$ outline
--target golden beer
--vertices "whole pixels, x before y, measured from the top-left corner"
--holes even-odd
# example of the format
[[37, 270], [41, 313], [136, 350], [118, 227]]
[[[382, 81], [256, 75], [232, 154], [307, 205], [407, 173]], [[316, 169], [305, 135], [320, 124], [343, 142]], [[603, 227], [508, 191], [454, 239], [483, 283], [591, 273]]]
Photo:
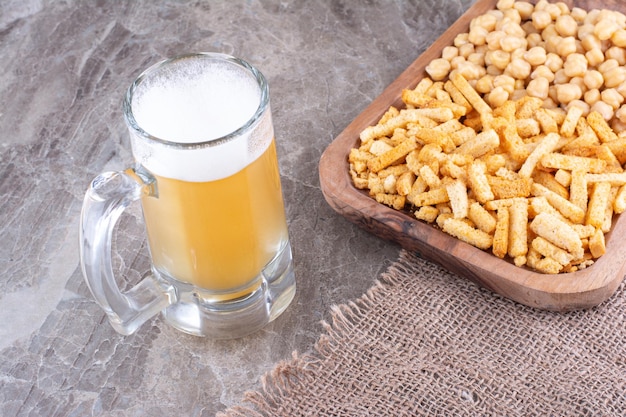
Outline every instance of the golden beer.
[[205, 290], [210, 294], [217, 295], [227, 292], [233, 297], [249, 292], [258, 285], [257, 275], [279, 251], [288, 239], [274, 139], [260, 157], [235, 174], [222, 179], [205, 182], [193, 182], [167, 178], [156, 175], [157, 196], [143, 196], [142, 201], [151, 254], [154, 265], [160, 272]]
[[[86, 281], [96, 300], [106, 312], [113, 327], [122, 334], [132, 334], [142, 323], [157, 314], [174, 327], [189, 334], [219, 338], [241, 337], [260, 329], [281, 314], [295, 297], [296, 284], [281, 187], [267, 81], [257, 69], [241, 59], [219, 53], [196, 53], [177, 56], [153, 65], [136, 78], [127, 91], [123, 105], [134, 161], [133, 167], [122, 171], [103, 173], [94, 179], [86, 194], [81, 215], [81, 265]], [[151, 259], [151, 271], [129, 291], [122, 293], [115, 279], [111, 262], [113, 231], [119, 215], [132, 202], [140, 198]]]

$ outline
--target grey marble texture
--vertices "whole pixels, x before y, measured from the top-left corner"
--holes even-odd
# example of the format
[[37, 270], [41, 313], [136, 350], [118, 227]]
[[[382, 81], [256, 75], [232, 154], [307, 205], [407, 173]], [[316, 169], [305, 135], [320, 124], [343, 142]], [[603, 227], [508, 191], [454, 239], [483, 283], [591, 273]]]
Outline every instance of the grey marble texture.
[[[0, 7], [0, 416], [164, 416], [168, 415], [209, 416], [240, 402], [245, 391], [260, 388], [261, 376], [294, 352], [310, 352], [322, 330], [321, 321], [329, 318], [330, 307], [361, 296], [396, 257], [400, 249], [355, 227], [330, 209], [320, 192], [317, 166], [323, 149], [413, 60], [472, 4], [473, 0], [264, 1], [40, 0], [1, 0]], [[214, 341], [181, 334], [155, 318], [130, 337], [116, 334], [91, 296], [80, 272], [78, 253], [78, 220], [84, 192], [90, 180], [101, 171], [123, 169], [131, 163], [128, 138], [121, 114], [121, 98], [130, 82], [146, 67], [166, 57], [193, 51], [215, 51], [236, 55], [259, 67], [269, 81], [283, 186], [299, 291], [289, 309], [261, 332], [239, 340]], [[116, 272], [129, 283], [137, 282], [149, 265], [140, 211], [135, 206], [122, 217], [116, 233]]]

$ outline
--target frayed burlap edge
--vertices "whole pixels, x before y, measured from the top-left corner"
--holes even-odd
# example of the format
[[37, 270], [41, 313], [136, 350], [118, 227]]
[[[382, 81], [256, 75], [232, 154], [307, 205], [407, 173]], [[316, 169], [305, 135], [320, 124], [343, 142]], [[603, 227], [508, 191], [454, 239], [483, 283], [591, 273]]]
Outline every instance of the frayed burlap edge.
[[[505, 415], [584, 415], [621, 416], [626, 408], [626, 339], [622, 331], [626, 314], [626, 303], [623, 283], [613, 299], [590, 311], [565, 314], [542, 312], [517, 304], [451, 275], [444, 270], [405, 251], [401, 251], [399, 258], [362, 297], [352, 302], [332, 307], [331, 324], [323, 322], [324, 331], [311, 354], [293, 353], [292, 359], [280, 363], [262, 378], [260, 391], [246, 393], [243, 402], [251, 406], [236, 405], [217, 416], [222, 417], [252, 417], [310, 415]], [[346, 367], [336, 359], [345, 357], [346, 350], [360, 348], [354, 343], [380, 341], [389, 349], [389, 340], [396, 343], [393, 337], [366, 334], [371, 321], [377, 322], [376, 332], [381, 330], [381, 323], [393, 328], [394, 324], [379, 320], [382, 297], [412, 291], [431, 295], [415, 297], [419, 301], [431, 301], [432, 305], [407, 308], [409, 315], [421, 314], [420, 319], [432, 317], [441, 321], [429, 330], [400, 328], [399, 333], [410, 334], [411, 340], [432, 337], [434, 328], [437, 333], [449, 328], [458, 330], [458, 323], [468, 321], [479, 327], [470, 329], [481, 334], [444, 335], [446, 344], [461, 341], [461, 350], [442, 349], [443, 355], [475, 355], [477, 351], [467, 343], [505, 343], [507, 348], [499, 350], [515, 355], [515, 366], [502, 369], [485, 367], [473, 369], [473, 357], [464, 357], [457, 361], [425, 356], [433, 352], [440, 353], [438, 348], [410, 345], [409, 355], [415, 358], [409, 370], [415, 380], [439, 384], [438, 390], [427, 389], [419, 394], [436, 394], [414, 407], [411, 401], [420, 402], [420, 398], [411, 397], [403, 404], [409, 411], [343, 406], [320, 414], [314, 407], [319, 404], [326, 406], [324, 398], [330, 403], [336, 391], [316, 391], [321, 382], [338, 383], [337, 393], [345, 401], [361, 400], [360, 394], [346, 393], [344, 381], [328, 377], [335, 372], [327, 366], [337, 366], [337, 373], [347, 378]], [[382, 351], [396, 366], [406, 357], [407, 351], [398, 357], [392, 345], [390, 350]], [[511, 340], [497, 335], [513, 333], [518, 339]], [[475, 316], [466, 321], [463, 315], [466, 310]], [[365, 355], [375, 344], [360, 349]], [[408, 391], [395, 391], [393, 402], [398, 394], [403, 395]], [[443, 313], [433, 311], [446, 308], [451, 310]], [[535, 397], [533, 390], [544, 391]], [[500, 388], [511, 381], [512, 387]], [[414, 288], [417, 281], [424, 287]], [[519, 380], [533, 373], [528, 380]], [[415, 273], [423, 276], [418, 281]], [[457, 298], [459, 291], [465, 295]]]

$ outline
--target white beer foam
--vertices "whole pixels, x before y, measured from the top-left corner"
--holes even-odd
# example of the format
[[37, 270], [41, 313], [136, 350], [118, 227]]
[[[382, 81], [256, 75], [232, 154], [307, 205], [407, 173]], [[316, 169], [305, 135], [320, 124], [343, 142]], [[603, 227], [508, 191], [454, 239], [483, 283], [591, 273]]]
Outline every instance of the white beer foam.
[[[171, 142], [182, 143], [198, 143], [220, 138], [235, 131], [252, 118], [260, 105], [261, 91], [256, 79], [248, 70], [230, 62], [192, 58], [173, 63], [168, 70], [161, 75], [144, 80], [135, 91], [132, 106], [133, 114], [138, 125], [150, 135]], [[133, 152], [138, 162], [156, 175], [188, 181], [201, 182], [220, 179], [235, 174], [261, 155], [273, 139], [273, 132], [269, 105], [258, 125], [239, 138], [218, 145], [192, 149], [179, 149], [141, 138], [131, 131]]]

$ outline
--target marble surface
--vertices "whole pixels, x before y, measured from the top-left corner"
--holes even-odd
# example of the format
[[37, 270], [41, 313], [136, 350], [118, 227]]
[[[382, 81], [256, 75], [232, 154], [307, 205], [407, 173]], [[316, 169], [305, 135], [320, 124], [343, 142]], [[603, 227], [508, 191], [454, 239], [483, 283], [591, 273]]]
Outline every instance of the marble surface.
[[[209, 416], [240, 402], [245, 391], [260, 388], [262, 375], [295, 352], [310, 352], [322, 330], [321, 321], [329, 317], [330, 307], [362, 295], [397, 256], [399, 248], [365, 233], [334, 213], [325, 202], [319, 187], [317, 164], [327, 144], [442, 32], [472, 4], [473, 0], [353, 1], [343, 0], [155, 1], [3, 0], [0, 4], [0, 296], [0, 416], [153, 416], [170, 415]], [[155, 317], [132, 336], [117, 335], [92, 299], [80, 271], [77, 245], [79, 216], [83, 195], [90, 180], [101, 171], [122, 169], [131, 163], [128, 138], [121, 114], [121, 98], [130, 82], [146, 67], [164, 58], [190, 51], [216, 51], [240, 56], [260, 68], [269, 81], [283, 186], [298, 283], [298, 294], [287, 311], [261, 332], [239, 340], [216, 341], [180, 334]], [[136, 206], [124, 214], [116, 231], [116, 272], [130, 283], [138, 281], [149, 265], [140, 211]]]

